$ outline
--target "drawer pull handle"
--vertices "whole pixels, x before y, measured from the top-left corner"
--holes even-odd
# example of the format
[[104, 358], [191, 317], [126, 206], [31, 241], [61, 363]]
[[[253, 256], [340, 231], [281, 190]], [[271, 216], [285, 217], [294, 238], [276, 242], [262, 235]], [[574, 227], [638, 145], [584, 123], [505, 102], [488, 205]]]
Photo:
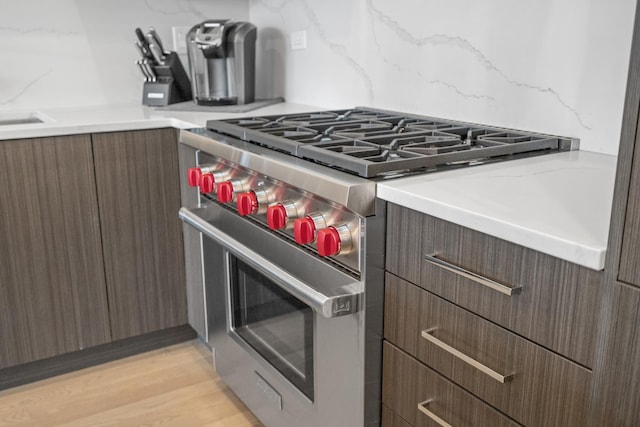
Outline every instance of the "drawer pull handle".
[[521, 286], [510, 287], [496, 281], [487, 278], [436, 257], [435, 255], [429, 255], [425, 255], [425, 260], [430, 263], [462, 276], [482, 285], [506, 295], [511, 296], [519, 292], [521, 288]]
[[443, 427], [453, 427], [448, 423], [439, 417], [434, 413], [427, 408], [427, 405], [433, 401], [431, 400], [427, 400], [423, 402], [417, 404], [417, 406], [419, 411], [426, 415], [428, 417], [439, 425]]
[[504, 376], [465, 354], [443, 342], [434, 336], [433, 333], [437, 328], [432, 328], [421, 331], [421, 336], [442, 349], [479, 370], [499, 382], [504, 384], [513, 378], [513, 374]]

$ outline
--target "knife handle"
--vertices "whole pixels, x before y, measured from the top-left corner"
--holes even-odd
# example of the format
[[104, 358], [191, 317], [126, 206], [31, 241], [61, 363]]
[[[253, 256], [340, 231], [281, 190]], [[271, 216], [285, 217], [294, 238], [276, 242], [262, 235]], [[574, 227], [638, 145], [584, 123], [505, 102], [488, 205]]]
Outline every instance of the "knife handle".
[[165, 55], [169, 53], [166, 51], [161, 40], [154, 27], [149, 27], [149, 30], [147, 34], [147, 37], [150, 43], [154, 43], [160, 50], [161, 53]]
[[166, 59], [164, 55], [157, 45], [153, 43], [149, 43], [149, 49], [154, 60], [157, 66], [158, 65], [165, 65], [165, 61]]
[[139, 42], [140, 41], [136, 41], [135, 45], [137, 49], [141, 56], [141, 59], [145, 59], [149, 60], [153, 59], [153, 58], [147, 47]]
[[138, 66], [140, 70], [144, 77], [144, 79], [146, 82], [150, 81], [150, 77], [147, 72], [141, 60], [136, 60], [135, 62]]
[[139, 28], [135, 28], [135, 33], [138, 40], [141, 44], [145, 45], [147, 42], [144, 35], [143, 31], [138, 27]]
[[142, 61], [142, 63], [145, 67], [150, 77], [150, 81], [152, 82], [156, 82], [157, 81], [157, 77], [155, 72], [153, 68], [150, 63], [150, 61], [145, 59], [145, 60]]

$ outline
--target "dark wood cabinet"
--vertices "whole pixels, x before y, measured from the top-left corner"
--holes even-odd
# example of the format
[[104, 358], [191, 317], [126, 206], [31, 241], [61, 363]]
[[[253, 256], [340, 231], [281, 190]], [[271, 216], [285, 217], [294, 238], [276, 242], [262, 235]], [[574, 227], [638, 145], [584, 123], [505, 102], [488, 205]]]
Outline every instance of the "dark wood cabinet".
[[595, 384], [594, 389], [595, 401], [597, 405], [597, 413], [594, 417], [593, 427], [599, 426], [634, 427], [640, 425], [640, 289], [622, 283], [618, 283], [613, 286], [613, 297], [611, 315], [611, 325], [604, 343], [604, 357], [602, 363], [597, 366], [599, 376], [601, 381]]
[[110, 333], [99, 220], [90, 135], [0, 141], [0, 369], [101, 344], [110, 341]]
[[[396, 347], [395, 353], [385, 350], [384, 366], [383, 403], [392, 412], [414, 425], [436, 425], [433, 420], [425, 420], [416, 409], [416, 399], [431, 400], [437, 395], [432, 412], [444, 414], [441, 418], [453, 425], [508, 425], [582, 427], [588, 422], [592, 376], [603, 274], [401, 206], [388, 204], [387, 220], [384, 339]], [[393, 382], [389, 381], [388, 369], [398, 370], [393, 364], [403, 360], [415, 366]], [[439, 392], [428, 389], [443, 379], [451, 382]], [[417, 386], [421, 391], [419, 396], [409, 396]], [[409, 391], [401, 392], [403, 381]], [[397, 420], [387, 415], [390, 423]], [[423, 380], [425, 385], [414, 385]]]
[[382, 406], [381, 413], [381, 427], [411, 427], [411, 425], [401, 417], [391, 410], [385, 405], [380, 405]]
[[[586, 422], [591, 371], [572, 362], [519, 336], [410, 283], [388, 273], [385, 280], [385, 300], [384, 337], [418, 360], [523, 425], [532, 426], [584, 426]], [[458, 425], [473, 425], [467, 421]]]
[[[640, 161], [633, 162], [629, 185], [628, 202], [622, 230], [622, 246], [621, 250], [618, 277], [620, 281], [640, 287], [640, 179]], [[640, 144], [636, 144], [633, 155], [634, 160], [640, 158]]]
[[187, 319], [184, 258], [182, 226], [177, 214], [181, 204], [179, 182], [177, 131], [173, 129], [150, 130], [96, 134], [92, 135], [98, 200], [103, 241], [106, 281], [108, 292], [112, 338], [116, 340], [185, 324]]
[[638, 121], [640, 110], [640, 7], [637, 6], [630, 62], [616, 174], [610, 232], [605, 265], [605, 292], [602, 299], [601, 316], [603, 320], [600, 324], [592, 390], [593, 411], [589, 427], [613, 426], [620, 427], [634, 427], [640, 425], [640, 235], [640, 129]]
[[[595, 334], [603, 273], [599, 272], [442, 220], [390, 203], [388, 209], [387, 254], [386, 269], [394, 274], [554, 351], [588, 367], [592, 367], [595, 345]], [[426, 255], [434, 255], [442, 264], [427, 261]], [[460, 269], [463, 273], [452, 271], [452, 266]], [[481, 280], [472, 280], [472, 274]]]
[[640, 287], [640, 141], [640, 128], [637, 124], [640, 110], [640, 7], [637, 6], [628, 77], [616, 175], [610, 236], [607, 254], [606, 267], [607, 271], [611, 273], [611, 278]]
[[445, 425], [483, 427], [515, 427], [519, 425], [454, 383], [442, 377], [435, 371], [416, 360], [388, 342], [383, 344], [383, 414], [382, 423], [383, 427], [406, 427], [410, 426], [435, 427]]
[[187, 324], [184, 256], [181, 223], [177, 217], [180, 201], [177, 131], [173, 129], [150, 130], [0, 141], [0, 370], [123, 339]]

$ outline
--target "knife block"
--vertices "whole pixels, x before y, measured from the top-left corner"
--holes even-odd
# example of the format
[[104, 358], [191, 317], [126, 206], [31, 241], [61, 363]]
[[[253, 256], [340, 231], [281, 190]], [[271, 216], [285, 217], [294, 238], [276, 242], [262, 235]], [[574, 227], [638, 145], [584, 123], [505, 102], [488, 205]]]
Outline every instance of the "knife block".
[[176, 52], [171, 52], [166, 55], [165, 64], [152, 66], [157, 78], [155, 82], [145, 82], [143, 88], [143, 97], [142, 101], [143, 105], [152, 106], [164, 106], [193, 99], [190, 81], [186, 72]]

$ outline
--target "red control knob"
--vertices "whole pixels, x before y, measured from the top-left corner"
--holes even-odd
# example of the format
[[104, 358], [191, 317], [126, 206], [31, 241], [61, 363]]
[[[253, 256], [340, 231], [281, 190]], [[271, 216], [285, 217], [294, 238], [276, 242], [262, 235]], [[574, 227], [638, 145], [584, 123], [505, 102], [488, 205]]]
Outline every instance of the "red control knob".
[[188, 168], [188, 182], [191, 187], [195, 187], [199, 185], [202, 174], [202, 170], [198, 167]]
[[317, 231], [317, 248], [319, 255], [324, 256], [330, 256], [335, 255], [339, 253], [341, 248], [341, 239], [340, 234], [336, 228], [332, 227], [328, 227]]
[[287, 215], [286, 208], [281, 204], [275, 204], [277, 205], [272, 205], [267, 208], [267, 222], [270, 229], [276, 230], [281, 229], [285, 227], [287, 223]]
[[307, 216], [302, 218], [296, 219], [294, 223], [294, 234], [296, 242], [300, 244], [307, 244], [313, 242], [315, 239], [315, 234], [316, 228], [315, 223], [313, 219]]
[[258, 201], [256, 195], [253, 191], [237, 194], [237, 204], [238, 212], [241, 216], [245, 216], [254, 213], [258, 212]]
[[217, 187], [217, 193], [218, 201], [222, 203], [227, 203], [232, 201], [234, 196], [234, 190], [233, 185], [231, 181], [226, 181], [218, 184]]
[[201, 175], [199, 179], [199, 182], [201, 193], [206, 194], [213, 192], [215, 187], [214, 184], [214, 177], [210, 174], [204, 174], [206, 175]]

